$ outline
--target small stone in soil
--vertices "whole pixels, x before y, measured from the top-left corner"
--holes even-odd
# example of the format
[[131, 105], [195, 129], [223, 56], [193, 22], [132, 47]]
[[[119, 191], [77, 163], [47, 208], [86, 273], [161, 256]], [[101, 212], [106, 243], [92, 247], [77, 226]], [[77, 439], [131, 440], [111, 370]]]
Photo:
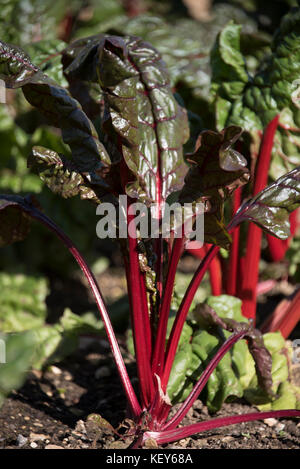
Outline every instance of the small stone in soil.
[[38, 434], [31, 432], [29, 437], [31, 441], [43, 441], [45, 440], [50, 436], [42, 434]]
[[64, 379], [67, 381], [72, 381], [73, 377], [72, 377], [71, 373], [70, 373], [67, 371], [65, 371], [64, 374]]
[[51, 444], [47, 445], [46, 445], [44, 449], [65, 449], [62, 447], [57, 445]]
[[269, 418], [265, 419], [262, 421], [270, 427], [274, 427], [278, 422], [279, 421], [274, 418]]
[[24, 437], [23, 435], [19, 434], [17, 438], [17, 443], [18, 447], [22, 447], [23, 446], [28, 442], [28, 438]]
[[51, 372], [56, 375], [61, 375], [62, 371], [61, 369], [56, 366], [51, 366], [50, 369]]
[[85, 425], [83, 421], [84, 420], [78, 420], [75, 427], [75, 432], [82, 433], [86, 434], [86, 430]]

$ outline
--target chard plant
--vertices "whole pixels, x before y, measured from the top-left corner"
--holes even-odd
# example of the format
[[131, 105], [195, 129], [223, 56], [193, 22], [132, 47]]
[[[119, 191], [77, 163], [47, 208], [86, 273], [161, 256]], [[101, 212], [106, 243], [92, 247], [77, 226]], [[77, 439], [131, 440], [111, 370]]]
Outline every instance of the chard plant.
[[[43, 212], [35, 198], [4, 194], [0, 196], [0, 244], [4, 245], [23, 240], [28, 235], [31, 220], [36, 220], [56, 234], [78, 263], [89, 284], [101, 316], [128, 404], [128, 411], [133, 423], [128, 432], [133, 436], [132, 448], [138, 448], [149, 442], [164, 444], [213, 428], [270, 417], [300, 417], [300, 411], [294, 408], [253, 413], [211, 420], [183, 427], [179, 425], [223, 359], [228, 360], [228, 352], [242, 340], [253, 360], [257, 381], [262, 393], [272, 402], [277, 397], [272, 378], [272, 355], [265, 345], [262, 334], [248, 321], [230, 314], [235, 306], [211, 301], [194, 307], [194, 316], [203, 330], [207, 329], [215, 340], [212, 346], [205, 339], [205, 334], [198, 334], [194, 340], [193, 366], [189, 361], [185, 366], [190, 375], [197, 371], [200, 375], [174, 415], [169, 417], [172, 406], [169, 394], [181, 385], [176, 378], [180, 377], [177, 364], [182, 362], [178, 356], [186, 354], [180, 345], [189, 312], [198, 288], [211, 263], [221, 248], [228, 248], [241, 223], [248, 222], [283, 241], [289, 237], [289, 215], [300, 205], [300, 167], [296, 167], [242, 202], [231, 220], [225, 221], [224, 203], [251, 178], [246, 160], [235, 147], [242, 133], [242, 127], [233, 124], [216, 131], [207, 130], [200, 133], [193, 153], [183, 155], [183, 146], [189, 136], [187, 113], [173, 96], [166, 67], [159, 53], [148, 43], [136, 37], [126, 36], [98, 35], [77, 41], [61, 51], [64, 76], [68, 81], [70, 91], [47, 76], [19, 47], [0, 42], [0, 77], [9, 88], [21, 88], [27, 101], [39, 110], [50, 124], [60, 129], [64, 143], [70, 147], [71, 158], [44, 147], [33, 147], [27, 164], [54, 193], [66, 198], [77, 197], [98, 204], [108, 202], [118, 208], [120, 195], [126, 198], [125, 225], [117, 218], [115, 230], [122, 251], [127, 281], [133, 342], [139, 386], [137, 391], [132, 385], [98, 284], [86, 261], [67, 234]], [[200, 202], [204, 208], [204, 242], [211, 244], [192, 279], [169, 325], [177, 266], [190, 236], [183, 224], [181, 236], [175, 236], [175, 226], [169, 237], [164, 236], [162, 228], [164, 203], [177, 202], [181, 206], [188, 202], [194, 207]], [[151, 206], [155, 203], [156, 210], [154, 216], [160, 228], [156, 237], [144, 239], [131, 209], [135, 202], [143, 203], [149, 216]], [[101, 122], [94, 120], [96, 108]], [[229, 310], [229, 315], [222, 314], [222, 308]], [[97, 102], [100, 91], [104, 101]], [[74, 92], [83, 105], [69, 91]], [[125, 226], [126, 236], [121, 236]]]
[[[247, 68], [246, 59], [242, 52], [242, 41], [241, 26], [230, 21], [218, 35], [211, 53], [212, 78], [211, 95], [217, 128], [221, 129], [229, 125], [240, 125], [245, 132], [239, 148], [248, 155], [250, 160], [251, 184], [235, 191], [232, 201], [232, 216], [236, 213], [244, 197], [254, 197], [265, 188], [270, 180], [274, 181], [299, 164], [299, 40], [300, 8], [292, 9], [284, 18], [270, 45], [270, 53], [264, 54], [255, 74], [251, 74]], [[218, 295], [224, 292], [230, 295], [237, 296], [242, 300], [243, 315], [255, 322], [257, 301], [259, 265], [263, 230], [255, 224], [250, 224], [247, 232], [236, 229], [232, 235], [233, 241], [227, 261], [221, 263], [221, 258], [215, 258], [210, 267], [210, 276], [213, 293]], [[284, 302], [267, 318], [260, 328], [264, 332], [280, 331], [287, 338], [300, 319], [299, 299], [300, 295], [299, 290], [293, 299]], [[299, 227], [299, 211], [293, 211], [290, 216], [291, 231], [287, 239], [279, 239], [266, 232], [269, 253], [273, 261], [280, 261], [284, 258], [288, 248]], [[206, 247], [193, 252], [202, 258], [205, 254]], [[261, 286], [262, 289], [274, 286], [272, 282]]]

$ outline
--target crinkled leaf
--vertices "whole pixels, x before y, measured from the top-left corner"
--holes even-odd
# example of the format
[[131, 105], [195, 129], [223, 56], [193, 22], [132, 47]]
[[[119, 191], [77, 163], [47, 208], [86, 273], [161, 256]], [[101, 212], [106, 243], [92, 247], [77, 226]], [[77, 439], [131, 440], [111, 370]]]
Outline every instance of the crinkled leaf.
[[127, 37], [123, 38], [111, 36], [103, 39], [99, 47], [99, 60], [98, 71], [101, 88], [104, 92], [106, 116], [104, 128], [110, 135], [115, 145], [116, 151], [120, 150], [131, 173], [126, 190], [129, 195], [148, 203], [164, 201], [170, 193], [181, 187], [185, 168], [182, 152], [182, 146], [188, 136], [188, 128], [186, 115], [173, 96], [166, 67], [159, 54], [151, 45], [136, 38]]
[[57, 84], [42, 73], [42, 71], [32, 64], [27, 55], [20, 49], [10, 45], [0, 42], [0, 78], [3, 79], [7, 86], [15, 88], [22, 87], [25, 96], [29, 103], [38, 108], [41, 113], [55, 126], [61, 128], [64, 141], [70, 146], [74, 161], [80, 172], [85, 173], [95, 185], [96, 184], [107, 186], [103, 179], [109, 170], [110, 159], [102, 143], [99, 141], [97, 133], [92, 123], [83, 111], [79, 103], [71, 96], [67, 90]]
[[265, 31], [260, 30], [248, 32], [242, 29], [240, 36], [240, 49], [244, 57], [246, 64], [246, 70], [250, 76], [255, 74], [260, 66], [262, 60], [266, 58], [271, 52], [271, 43], [272, 37]]
[[94, 313], [86, 313], [80, 316], [76, 314], [74, 314], [71, 310], [67, 308], [64, 313], [60, 320], [60, 323], [64, 330], [78, 335], [81, 334], [102, 334], [104, 326], [102, 321], [98, 320]]
[[109, 157], [104, 147], [98, 139], [97, 133], [93, 125], [82, 110], [78, 102], [73, 98], [69, 94], [66, 90], [50, 83], [42, 77], [35, 83], [23, 85], [23, 89], [26, 99], [49, 119], [52, 124], [61, 128], [64, 141], [70, 146], [75, 164], [82, 173], [86, 173], [93, 183], [106, 186], [103, 179], [108, 171]]
[[[229, 352], [225, 355], [211, 375], [206, 386], [206, 396], [205, 401], [210, 410], [214, 412], [218, 410], [226, 399], [230, 396], [241, 397], [243, 393], [242, 386], [237, 377], [232, 366], [232, 358]], [[193, 352], [201, 361], [201, 367], [194, 371], [194, 379], [197, 380], [217, 351], [223, 340], [215, 336], [208, 331], [200, 329], [193, 335], [192, 346]]]
[[[54, 362], [50, 359], [55, 354], [61, 343], [62, 339], [62, 334], [60, 328], [56, 326], [49, 327], [47, 324], [32, 330], [34, 338], [34, 353], [32, 361], [32, 368], [40, 370], [47, 363], [49, 364]], [[75, 351], [77, 343], [72, 349], [68, 349], [68, 352]], [[60, 358], [64, 358], [63, 354]]]
[[240, 36], [241, 26], [230, 22], [219, 34], [211, 53], [211, 65], [214, 72], [214, 82], [212, 86], [212, 91], [225, 99], [233, 100], [239, 97], [244, 88], [245, 85], [248, 81], [248, 75], [246, 70], [244, 58], [240, 51]]
[[[176, 365], [171, 373], [173, 380], [169, 382], [167, 391], [173, 402], [178, 402], [183, 400], [187, 397], [196, 381], [197, 382], [209, 361], [217, 351], [223, 339], [213, 335], [208, 331], [194, 326], [194, 332], [186, 322], [183, 331], [183, 337], [179, 344], [177, 353], [175, 359]], [[248, 350], [245, 341], [241, 341], [235, 345], [243, 344], [246, 347], [235, 354], [235, 349], [233, 354], [224, 357], [210, 377], [206, 389], [206, 396], [205, 401], [211, 411], [215, 411], [219, 409], [224, 401], [231, 396], [237, 396], [241, 397], [243, 392], [243, 386], [239, 375], [235, 374], [234, 361], [235, 355], [244, 363], [245, 354]], [[240, 318], [241, 314], [240, 300], [231, 297], [228, 303], [229, 317]], [[209, 297], [212, 298], [221, 298], [219, 305], [222, 303], [222, 297]], [[191, 343], [192, 349], [185, 347]], [[172, 323], [170, 320], [170, 327]]]
[[243, 390], [242, 385], [237, 377], [233, 368], [233, 363], [232, 358], [230, 354], [226, 354], [217, 366], [212, 374], [214, 375], [211, 380], [208, 381], [207, 386], [207, 405], [211, 411], [215, 412], [219, 410], [222, 405], [227, 399], [232, 398], [243, 397]]
[[264, 334], [264, 341], [265, 345], [273, 356], [274, 352], [275, 353], [279, 352], [284, 349], [286, 345], [284, 337], [282, 336], [280, 332], [272, 332], [274, 333], [270, 333]]
[[[98, 35], [83, 40], [79, 40], [65, 50], [66, 74], [69, 80], [81, 79], [95, 81], [97, 71], [101, 88], [104, 95], [105, 109], [103, 129], [109, 136], [108, 146], [113, 160], [118, 163], [123, 155], [130, 172], [128, 175], [124, 174], [124, 181], [129, 180], [126, 190], [129, 195], [148, 203], [166, 199], [170, 192], [175, 190], [181, 186], [185, 167], [182, 155], [182, 144], [188, 139], [188, 128], [186, 115], [175, 99], [170, 88], [169, 78], [165, 65], [157, 51], [149, 44], [134, 37], [122, 37], [103, 35]], [[121, 166], [116, 176], [125, 171]]]
[[51, 190], [53, 192], [60, 195], [64, 198], [70, 198], [78, 195], [83, 199], [88, 199], [100, 203], [99, 199], [95, 192], [91, 187], [88, 180], [83, 177], [76, 167], [73, 161], [67, 159], [62, 155], [57, 154], [55, 151], [40, 147], [33, 147], [31, 155], [28, 160], [28, 167], [35, 171]]
[[170, 375], [167, 388], [167, 393], [171, 400], [177, 397], [185, 386], [185, 381], [187, 373], [190, 368], [192, 357], [192, 347], [190, 343], [186, 343], [180, 347], [176, 354]]
[[93, 36], [79, 39], [67, 46], [63, 52], [62, 59], [64, 70], [64, 74], [68, 80], [70, 92], [81, 104], [85, 112], [97, 127], [98, 132], [100, 132], [100, 128], [103, 117], [104, 108], [103, 101], [103, 94], [98, 82], [97, 72], [96, 68], [97, 58], [96, 58], [99, 42], [104, 36], [100, 34]]
[[300, 409], [300, 388], [294, 385], [288, 381], [284, 381], [280, 383], [277, 392], [277, 396], [275, 400], [271, 402], [259, 405], [258, 403], [258, 408], [262, 411], [278, 410], [291, 409]]
[[275, 397], [271, 400], [269, 398], [266, 394], [258, 385], [256, 374], [253, 375], [251, 380], [246, 387], [244, 394], [245, 398], [252, 404], [258, 406], [260, 410], [264, 411], [271, 410], [279, 410], [291, 408], [299, 408], [300, 396], [300, 390], [291, 378], [292, 376], [291, 370], [289, 369], [291, 360], [292, 352], [279, 331], [275, 333], [268, 333], [263, 336], [265, 345], [268, 349], [272, 356], [272, 366], [273, 392]]
[[242, 386], [243, 390], [247, 389], [252, 379], [256, 372], [255, 369], [255, 363], [249, 351], [248, 345], [245, 340], [240, 340], [233, 346], [232, 353], [232, 361], [234, 369], [240, 382]]
[[290, 234], [289, 214], [300, 205], [300, 166], [293, 170], [283, 176], [263, 190], [249, 201], [245, 202], [236, 215], [238, 220], [248, 220], [254, 222], [265, 231], [281, 239], [287, 239]]
[[235, 189], [244, 184], [249, 180], [249, 172], [246, 166], [248, 161], [238, 152], [231, 147], [238, 139], [242, 133], [242, 129], [235, 126], [225, 128], [222, 132], [206, 131], [201, 132], [196, 144], [196, 148], [194, 153], [187, 155], [187, 159], [191, 166], [185, 178], [185, 184], [179, 196], [180, 203], [193, 202], [202, 202], [205, 206], [204, 228], [205, 242], [227, 246], [231, 239], [225, 227], [224, 218], [224, 201]]
[[97, 81], [97, 71], [96, 67], [97, 61], [96, 57], [100, 41], [106, 36], [102, 34], [97, 34], [89, 37], [81, 38], [73, 42], [66, 47], [63, 52], [62, 59], [65, 74], [69, 81], [76, 79], [80, 79], [82, 81], [88, 81], [92, 82]]
[[245, 338], [247, 338], [249, 350], [254, 360], [259, 384], [266, 394], [272, 396], [272, 376], [271, 372], [272, 368], [272, 362], [271, 355], [264, 344], [262, 335], [259, 331], [249, 324], [245, 322], [239, 322], [231, 318], [221, 317], [207, 304], [199, 304], [196, 308], [193, 314], [199, 323], [200, 321], [200, 327], [214, 331], [213, 330], [217, 327], [232, 332], [243, 330], [246, 332]]
[[31, 79], [38, 71], [38, 67], [32, 64], [28, 55], [19, 47], [10, 45], [0, 41], [0, 76], [4, 81], [7, 86], [12, 88], [20, 86]]
[[[176, 373], [174, 368], [171, 383], [168, 387], [168, 394], [173, 402], [180, 402], [186, 398], [209, 362], [213, 358], [223, 341], [231, 335], [230, 331], [242, 328], [248, 329], [248, 335], [245, 340], [241, 340], [236, 343], [229, 353], [224, 356], [210, 377], [206, 386], [200, 397], [212, 412], [219, 410], [224, 401], [236, 397], [244, 397], [251, 403], [259, 406], [262, 410], [287, 408], [289, 406], [296, 407], [299, 403], [299, 391], [289, 381], [286, 398], [283, 393], [283, 386], [289, 376], [287, 356], [283, 351], [286, 343], [280, 333], [270, 333], [262, 336], [247, 324], [237, 322], [244, 319], [241, 312], [241, 299], [224, 295], [217, 297], [210, 296], [200, 316], [197, 307], [193, 313], [193, 333], [190, 338], [190, 331], [178, 349], [176, 357]], [[270, 368], [270, 357], [272, 357], [272, 362]], [[211, 310], [213, 304], [215, 311]]]
[[[221, 295], [217, 296], [209, 296], [206, 300], [206, 304], [215, 311], [220, 318], [226, 318], [241, 322], [245, 320], [245, 318], [242, 314], [242, 301], [238, 298], [228, 295]], [[195, 317], [196, 320], [199, 317]]]
[[[300, 26], [300, 8], [295, 8], [283, 18], [279, 29], [272, 40], [272, 53], [268, 58], [263, 58], [254, 77], [246, 78], [246, 68], [242, 64], [243, 57], [240, 52], [240, 31], [239, 27], [231, 23], [227, 25], [217, 38], [211, 57], [212, 67], [212, 88], [214, 95], [217, 124], [218, 128], [228, 125], [239, 125], [252, 136], [252, 145], [257, 146], [257, 132], [262, 130], [276, 115], [280, 115], [278, 128], [275, 136], [270, 174], [275, 179], [300, 163], [299, 141], [299, 90], [300, 58], [299, 48], [300, 40], [299, 30]], [[230, 61], [226, 60], [225, 67], [220, 58], [230, 57]]]

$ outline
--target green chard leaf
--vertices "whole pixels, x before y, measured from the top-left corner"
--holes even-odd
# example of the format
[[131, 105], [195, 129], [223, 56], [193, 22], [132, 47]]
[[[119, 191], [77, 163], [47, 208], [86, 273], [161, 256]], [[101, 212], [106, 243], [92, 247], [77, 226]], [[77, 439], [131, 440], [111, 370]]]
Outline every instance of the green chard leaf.
[[241, 26], [230, 22], [219, 34], [211, 53], [211, 64], [214, 71], [214, 81], [212, 85], [212, 93], [217, 93], [225, 99], [233, 100], [239, 97], [245, 86], [248, 81], [248, 77], [243, 56], [240, 51], [240, 36]]
[[[245, 337], [248, 342], [248, 348], [254, 360], [258, 382], [261, 387], [267, 395], [272, 396], [272, 362], [271, 355], [264, 344], [262, 334], [252, 326], [246, 322], [239, 322], [229, 317], [220, 317], [215, 310], [206, 303], [197, 306], [193, 314], [202, 328], [207, 329], [212, 333], [219, 335], [218, 328], [231, 332], [244, 330], [246, 333]], [[224, 299], [226, 303], [226, 295], [223, 295]]]
[[42, 72], [46, 73], [48, 77], [52, 79], [63, 87], [67, 87], [67, 82], [63, 74], [63, 66], [61, 58], [63, 52], [66, 47], [66, 43], [60, 40], [56, 39], [50, 40], [42, 40], [26, 45], [26, 49], [33, 63], [40, 68]]
[[33, 345], [34, 335], [32, 331], [27, 331], [24, 333], [17, 333], [6, 335], [0, 335], [1, 340], [1, 344], [5, 343], [5, 362], [0, 364], [0, 407], [1, 407], [7, 395], [12, 391], [22, 386], [25, 380], [31, 365], [34, 352]]
[[186, 377], [190, 368], [192, 359], [192, 347], [190, 343], [184, 343], [177, 351], [171, 372], [169, 379], [167, 390], [167, 394], [171, 399], [175, 399], [179, 396], [183, 389], [186, 385]]
[[[204, 400], [210, 411], [215, 412], [219, 410], [225, 400], [230, 397], [242, 397], [243, 391], [242, 386], [238, 378], [235, 374], [233, 364], [233, 358], [229, 352], [222, 359], [211, 375], [205, 389], [205, 394], [201, 396]], [[216, 336], [209, 331], [201, 328], [194, 333], [192, 344], [193, 353], [200, 359], [201, 364], [198, 370], [194, 370], [193, 378], [196, 380], [199, 379], [202, 373], [222, 343], [222, 338]]]
[[37, 36], [42, 38], [48, 40], [56, 36], [58, 27], [65, 16], [66, 10], [71, 11], [75, 2], [71, 5], [67, 0], [58, 0], [54, 2], [51, 0], [3, 0], [1, 7], [0, 18], [1, 38], [8, 42], [21, 44], [30, 43], [36, 40]]
[[217, 34], [226, 24], [231, 19], [243, 25], [243, 32], [247, 33], [250, 38], [249, 42], [253, 41], [252, 37], [256, 34], [256, 24], [240, 9], [228, 4], [223, 3], [214, 5], [213, 13], [208, 21], [203, 22], [190, 18], [175, 18], [170, 22], [166, 21], [165, 15], [161, 17], [148, 14], [139, 15], [132, 18], [124, 17], [124, 20], [114, 27], [110, 32], [115, 34], [137, 36], [150, 43], [158, 50], [167, 65], [170, 75], [171, 85], [180, 89], [180, 93], [184, 98], [187, 108], [197, 113], [201, 110], [201, 118], [209, 112], [210, 93], [209, 93], [211, 74], [209, 60], [209, 55]]
[[46, 318], [47, 312], [45, 300], [48, 293], [48, 287], [46, 279], [18, 274], [9, 274], [4, 272], [0, 274], [0, 286], [1, 290], [0, 305], [0, 330], [4, 333], [8, 333], [19, 332], [32, 329], [43, 325]]
[[273, 399], [270, 398], [258, 384], [257, 377], [254, 373], [252, 377], [245, 388], [244, 397], [252, 404], [256, 405], [261, 411], [276, 410], [299, 408], [300, 398], [300, 388], [291, 380], [292, 372], [290, 368], [292, 353], [292, 347], [286, 343], [280, 332], [268, 333], [263, 336], [265, 346], [269, 351], [272, 357], [272, 383]]
[[232, 148], [233, 144], [237, 141], [242, 132], [241, 128], [234, 126], [230, 126], [220, 132], [208, 131], [204, 131], [199, 135], [194, 153], [186, 155], [187, 160], [190, 164], [190, 168], [185, 178], [185, 183], [179, 195], [179, 200], [181, 203], [194, 202], [203, 202], [205, 209], [204, 228], [205, 242], [216, 244], [226, 247], [229, 243], [231, 239], [226, 229], [224, 219], [224, 202], [235, 189], [244, 184], [249, 180], [249, 171], [246, 166], [248, 161], [238, 152]]
[[277, 114], [279, 114], [279, 125], [275, 135], [270, 172], [271, 178], [276, 179], [299, 164], [300, 158], [299, 131], [300, 127], [299, 100], [300, 51], [300, 7], [293, 9], [283, 18], [279, 29], [273, 39], [271, 46], [271, 53], [263, 57], [256, 73], [253, 77], [248, 76], [245, 59], [241, 53], [240, 34], [240, 27], [231, 22], [219, 34], [211, 53], [212, 77], [212, 89], [217, 125], [219, 129], [229, 125], [240, 125], [251, 137], [255, 153], [258, 148], [258, 132], [262, 131]]
[[289, 214], [300, 205], [300, 166], [293, 170], [283, 176], [263, 190], [254, 197], [243, 204], [236, 215], [236, 219], [241, 221], [246, 220], [254, 222], [265, 231], [281, 239], [287, 239], [290, 234]]
[[[197, 306], [192, 314], [193, 333], [187, 331], [186, 339], [178, 349], [171, 384], [168, 388], [168, 394], [174, 403], [184, 400], [200, 377], [205, 368], [225, 339], [229, 337], [233, 331], [243, 329], [249, 333], [244, 340], [240, 340], [222, 359], [210, 377], [206, 386], [200, 397], [206, 404], [211, 412], [217, 412], [225, 401], [237, 397], [243, 397], [263, 410], [295, 408], [299, 405], [299, 389], [289, 379], [290, 375], [288, 353], [284, 339], [280, 333], [270, 333], [263, 336], [246, 322], [241, 312], [241, 300], [227, 295], [221, 295], [216, 297], [211, 296], [207, 298], [206, 303]], [[176, 369], [181, 378], [179, 387], [175, 371]]]

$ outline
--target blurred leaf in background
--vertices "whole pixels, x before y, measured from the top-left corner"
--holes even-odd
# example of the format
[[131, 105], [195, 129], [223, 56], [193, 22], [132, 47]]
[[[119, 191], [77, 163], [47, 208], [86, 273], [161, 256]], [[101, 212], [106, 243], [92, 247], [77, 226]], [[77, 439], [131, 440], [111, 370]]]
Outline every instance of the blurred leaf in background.
[[48, 283], [46, 279], [41, 277], [32, 277], [27, 275], [0, 273], [0, 316], [1, 344], [5, 343], [5, 363], [0, 363], [0, 407], [3, 402], [4, 397], [14, 389], [18, 389], [23, 383], [30, 368], [41, 369], [47, 365], [60, 361], [75, 351], [78, 347], [80, 335], [86, 335], [103, 336], [103, 323], [93, 313], [89, 312], [79, 316], [66, 309], [63, 315], [57, 323], [51, 325], [46, 322], [47, 316], [46, 297], [48, 293]]
[[74, 8], [81, 3], [77, 1], [68, 2], [67, 0], [58, 0], [54, 2], [50, 0], [4, 0], [1, 2], [0, 21], [1, 39], [7, 42], [22, 45], [42, 39], [49, 39], [55, 37], [57, 33], [57, 27], [70, 7]]

